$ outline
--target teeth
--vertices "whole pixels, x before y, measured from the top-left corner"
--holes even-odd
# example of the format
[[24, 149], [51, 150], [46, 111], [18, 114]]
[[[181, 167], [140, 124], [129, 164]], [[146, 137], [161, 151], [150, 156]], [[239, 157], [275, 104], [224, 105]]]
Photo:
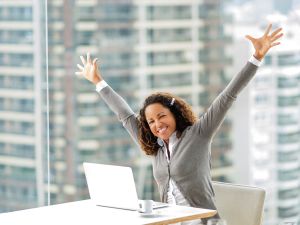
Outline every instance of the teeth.
[[166, 127], [159, 129], [158, 130], [159, 134], [160, 132], [164, 132], [166, 129]]

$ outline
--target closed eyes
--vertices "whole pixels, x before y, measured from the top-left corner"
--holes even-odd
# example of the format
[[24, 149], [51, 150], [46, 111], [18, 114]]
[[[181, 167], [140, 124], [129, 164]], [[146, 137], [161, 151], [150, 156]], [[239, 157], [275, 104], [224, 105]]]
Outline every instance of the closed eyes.
[[[165, 117], [167, 115], [162, 114], [164, 115], [159, 115], [158, 117], [159, 119]], [[148, 121], [148, 125], [152, 124], [154, 121], [152, 120], [150, 121]]]

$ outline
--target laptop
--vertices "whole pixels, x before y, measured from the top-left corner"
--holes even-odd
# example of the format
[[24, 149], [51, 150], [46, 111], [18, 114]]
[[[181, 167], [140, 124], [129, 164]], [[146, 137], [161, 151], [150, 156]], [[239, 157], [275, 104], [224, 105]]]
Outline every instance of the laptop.
[[[96, 205], [115, 208], [124, 209], [130, 210], [141, 211], [141, 206], [140, 206], [136, 190], [132, 169], [128, 167], [109, 165], [90, 163], [84, 162], [83, 165], [88, 187], [89, 192], [91, 200], [95, 202]], [[154, 202], [153, 209], [155, 209], [168, 206], [168, 203]]]

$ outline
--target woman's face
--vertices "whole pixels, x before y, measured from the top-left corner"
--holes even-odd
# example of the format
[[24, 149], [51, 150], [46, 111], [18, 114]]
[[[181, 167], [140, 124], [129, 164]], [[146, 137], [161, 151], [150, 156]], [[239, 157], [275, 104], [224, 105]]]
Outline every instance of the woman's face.
[[155, 104], [148, 105], [145, 110], [145, 116], [148, 124], [153, 135], [162, 139], [167, 142], [168, 142], [169, 138], [176, 129], [176, 123], [175, 118], [171, 111], [166, 107], [159, 103], [153, 103]]

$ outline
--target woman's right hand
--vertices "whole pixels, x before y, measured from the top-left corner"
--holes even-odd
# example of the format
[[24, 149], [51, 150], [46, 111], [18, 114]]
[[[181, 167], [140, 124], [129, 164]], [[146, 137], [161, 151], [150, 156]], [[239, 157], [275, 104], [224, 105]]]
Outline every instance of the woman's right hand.
[[79, 64], [77, 64], [77, 68], [78, 67], [80, 71], [75, 73], [78, 75], [81, 75], [91, 82], [96, 85], [96, 84], [102, 80], [103, 80], [99, 70], [98, 68], [97, 61], [99, 59], [95, 58], [92, 62], [92, 60], [89, 53], [88, 54], [87, 52], [86, 61], [83, 56], [80, 56], [83, 66]]

